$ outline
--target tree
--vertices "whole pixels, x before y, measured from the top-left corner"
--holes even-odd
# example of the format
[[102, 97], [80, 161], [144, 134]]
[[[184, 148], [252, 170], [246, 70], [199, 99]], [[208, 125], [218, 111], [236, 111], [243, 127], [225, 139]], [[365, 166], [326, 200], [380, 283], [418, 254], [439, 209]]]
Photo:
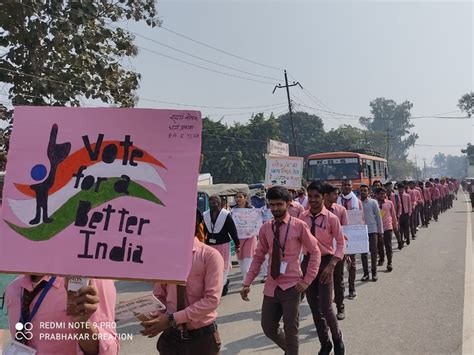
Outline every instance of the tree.
[[395, 101], [383, 98], [377, 98], [370, 103], [372, 117], [361, 117], [360, 122], [367, 130], [376, 132], [378, 133], [376, 145], [380, 153], [384, 154], [391, 160], [406, 160], [409, 148], [413, 147], [418, 138], [418, 134], [410, 133], [410, 129], [414, 127], [410, 120], [411, 115], [410, 111], [413, 106], [408, 100], [398, 105]]
[[468, 143], [468, 145], [466, 149], [461, 150], [462, 153], [467, 154], [469, 165], [474, 165], [474, 145], [473, 145], [470, 143]]
[[210, 173], [213, 177], [214, 183], [253, 183], [262, 182], [264, 178], [265, 166], [265, 156], [268, 139], [279, 139], [279, 125], [273, 114], [267, 118], [263, 116], [263, 112], [251, 117], [248, 123], [244, 124], [236, 124], [230, 127], [224, 125], [221, 121], [215, 122], [207, 118], [203, 118], [203, 135], [202, 152], [204, 155], [203, 172]]
[[[133, 44], [134, 36], [129, 32], [115, 26], [111, 23], [132, 19], [136, 21], [144, 20], [151, 27], [159, 25], [154, 0], [132, 0], [34, 1], [4, 1], [0, 6], [0, 46], [7, 50], [0, 57], [0, 81], [6, 84], [13, 105], [31, 105], [80, 106], [80, 97], [100, 100], [104, 102], [124, 107], [133, 107], [136, 100], [134, 92], [138, 87], [140, 74], [124, 68], [122, 64], [123, 59], [135, 56], [139, 49]], [[0, 106], [0, 121], [6, 121], [7, 128], [0, 129], [0, 170], [4, 169], [12, 120], [12, 112]]]
[[458, 106], [462, 111], [467, 113], [468, 117], [471, 117], [474, 113], [474, 92], [469, 92], [471, 93], [467, 93], [461, 97], [461, 98], [458, 102]]
[[[323, 121], [318, 116], [303, 112], [293, 112], [293, 119], [295, 130], [295, 134], [298, 146], [299, 156], [306, 157], [311, 154], [323, 151], [325, 149], [324, 144], [324, 136], [325, 134]], [[283, 142], [290, 142], [290, 154], [294, 156], [294, 148], [290, 117], [289, 112], [278, 117], [278, 121], [280, 128], [280, 137]]]
[[110, 24], [114, 22], [131, 19], [138, 21], [145, 20], [149, 26], [159, 25], [154, 0], [128, 0], [38, 1], [5, 1], [0, 7], [0, 46], [8, 49], [0, 58], [0, 81], [9, 85], [9, 95], [14, 105], [26, 104], [43, 105], [80, 105], [79, 97], [83, 96], [130, 108], [135, 102], [134, 92], [138, 87], [140, 75], [123, 67], [121, 61], [127, 57], [135, 56], [139, 50], [133, 43], [134, 36], [129, 32]]
[[446, 169], [447, 163], [447, 159], [446, 155], [441, 152], [434, 156], [433, 161], [434, 166], [439, 169], [443, 171]]

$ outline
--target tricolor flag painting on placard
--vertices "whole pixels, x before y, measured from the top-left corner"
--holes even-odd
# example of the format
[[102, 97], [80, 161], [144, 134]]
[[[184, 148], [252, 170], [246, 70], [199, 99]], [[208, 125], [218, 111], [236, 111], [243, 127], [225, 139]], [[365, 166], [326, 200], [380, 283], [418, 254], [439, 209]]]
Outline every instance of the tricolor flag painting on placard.
[[196, 205], [197, 177], [199, 169], [202, 124], [200, 112], [168, 110], [100, 108], [16, 107], [14, 114], [14, 123], [4, 187], [2, 213], [0, 223], [0, 272], [70, 275], [111, 278], [174, 281], [185, 281], [190, 268]]

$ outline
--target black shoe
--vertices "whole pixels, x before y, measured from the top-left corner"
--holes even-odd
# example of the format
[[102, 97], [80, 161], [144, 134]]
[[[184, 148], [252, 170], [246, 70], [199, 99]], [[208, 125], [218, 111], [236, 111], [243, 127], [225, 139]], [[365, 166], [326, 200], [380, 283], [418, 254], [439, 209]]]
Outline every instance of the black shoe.
[[322, 345], [320, 351], [319, 350], [318, 355], [330, 355], [333, 348], [333, 346], [331, 342], [329, 340], [326, 344]]
[[408, 240], [410, 239], [406, 240], [406, 244], [409, 245], [410, 245], [410, 240]]
[[391, 272], [393, 269], [392, 265], [388, 264], [390, 265], [387, 265], [387, 272]]
[[353, 300], [357, 298], [357, 295], [355, 291], [349, 291], [348, 299], [351, 300]]
[[231, 280], [227, 280], [227, 281], [223, 288], [222, 295], [222, 296], [226, 296], [228, 292], [228, 288], [230, 281]]
[[337, 319], [340, 321], [344, 320], [345, 318], [345, 314], [344, 309], [338, 309], [337, 315]]
[[401, 250], [403, 249], [403, 243], [398, 243], [398, 249]]
[[372, 274], [372, 281], [375, 282], [378, 280], [377, 274]]
[[378, 266], [383, 266], [384, 264], [384, 260], [379, 260], [378, 262]]
[[340, 340], [334, 343], [334, 355], [344, 355], [345, 353], [345, 347], [342, 337]]
[[368, 280], [370, 279], [369, 274], [364, 274], [362, 278], [361, 279], [362, 282], [370, 281]]
[[416, 235], [414, 235], [413, 237], [412, 235], [412, 240], [415, 240], [416, 239]]

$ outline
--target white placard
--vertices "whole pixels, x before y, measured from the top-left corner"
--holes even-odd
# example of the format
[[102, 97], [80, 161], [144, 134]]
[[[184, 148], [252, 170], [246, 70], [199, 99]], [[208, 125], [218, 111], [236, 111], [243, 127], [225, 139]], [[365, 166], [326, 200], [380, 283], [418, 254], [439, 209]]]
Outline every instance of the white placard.
[[247, 239], [258, 235], [260, 228], [262, 225], [262, 215], [260, 209], [242, 208], [233, 208], [232, 211], [232, 217], [234, 221], [235, 225], [237, 229], [239, 239]]
[[367, 225], [348, 225], [346, 226], [342, 226], [342, 230], [343, 234], [347, 237], [346, 248], [346, 254], [351, 255], [349, 254], [354, 254], [369, 253], [369, 247], [368, 232]]
[[289, 189], [298, 189], [301, 187], [301, 183], [303, 171], [303, 162], [304, 158], [300, 157], [288, 157], [266, 156], [266, 164], [265, 183], [266, 187], [279, 186], [283, 186]]
[[271, 155], [278, 156], [289, 156], [289, 144], [273, 140], [269, 140], [267, 147], [267, 153]]
[[348, 225], [363, 225], [363, 211], [361, 210], [347, 210], [347, 217]]

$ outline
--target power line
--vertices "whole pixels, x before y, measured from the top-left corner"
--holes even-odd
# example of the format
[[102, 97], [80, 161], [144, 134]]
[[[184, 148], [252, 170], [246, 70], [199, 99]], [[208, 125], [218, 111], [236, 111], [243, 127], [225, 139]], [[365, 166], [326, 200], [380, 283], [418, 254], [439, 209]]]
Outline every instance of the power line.
[[194, 39], [182, 34], [170, 29], [163, 26], [160, 26], [159, 28], [188, 40], [206, 47], [217, 51], [225, 54], [239, 59], [247, 62], [274, 70], [283, 71], [283, 69], [262, 63], [242, 57], [238, 55], [225, 51], [210, 45]]
[[266, 81], [249, 78], [220, 71], [205, 67], [198, 64], [192, 63], [172, 56], [158, 52], [154, 50], [138, 46], [137, 47], [137, 48], [165, 57], [188, 65], [212, 72], [227, 76], [241, 79], [265, 84], [274, 85], [274, 83]]
[[192, 57], [199, 60], [203, 61], [232, 70], [240, 72], [249, 75], [266, 79], [279, 81], [280, 79], [272, 77], [256, 74], [230, 66], [210, 60], [193, 54], [179, 49], [141, 34], [125, 29], [121, 27], [115, 26], [109, 24], [108, 26], [118, 29], [121, 29], [142, 38], [175, 51]]

